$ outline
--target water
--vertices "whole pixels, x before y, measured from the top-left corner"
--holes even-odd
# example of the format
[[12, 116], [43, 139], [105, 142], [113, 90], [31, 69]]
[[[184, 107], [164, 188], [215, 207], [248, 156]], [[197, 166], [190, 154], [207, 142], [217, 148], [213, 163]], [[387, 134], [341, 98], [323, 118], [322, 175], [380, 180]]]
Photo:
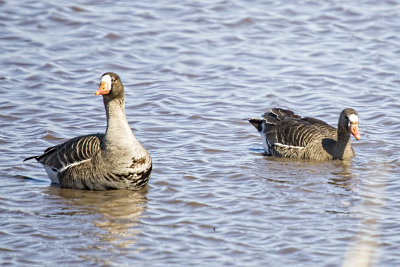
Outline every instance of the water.
[[[399, 156], [400, 124], [399, 107], [400, 5], [395, 1], [200, 1], [104, 2], [82, 0], [78, 1], [0, 1], [0, 80], [1, 84], [0, 117], [0, 260], [4, 265], [75, 266], [79, 265], [106, 266], [171, 266], [194, 265], [233, 266], [389, 266], [400, 265], [399, 236], [400, 207]], [[22, 158], [40, 153], [46, 148], [75, 136], [105, 131], [105, 116], [101, 97], [94, 97], [102, 72], [117, 72], [126, 86], [127, 117], [135, 134], [152, 155], [154, 165], [149, 185], [144, 192], [117, 191], [91, 192], [52, 188], [42, 166], [33, 162], [22, 162]], [[244, 118], [259, 116], [272, 106], [289, 108], [304, 116], [314, 116], [336, 125], [339, 112], [347, 106], [359, 111], [361, 141], [352, 140], [357, 157], [347, 162], [306, 162], [263, 157], [260, 136]]]

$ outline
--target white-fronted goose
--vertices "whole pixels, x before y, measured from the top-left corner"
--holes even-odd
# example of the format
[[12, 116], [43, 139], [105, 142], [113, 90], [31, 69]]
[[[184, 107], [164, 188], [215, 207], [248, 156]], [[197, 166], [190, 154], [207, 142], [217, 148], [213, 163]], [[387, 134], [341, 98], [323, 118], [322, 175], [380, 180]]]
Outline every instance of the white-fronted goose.
[[289, 110], [278, 108], [274, 108], [263, 115], [263, 119], [249, 119], [249, 122], [258, 130], [261, 135], [265, 152], [268, 155], [290, 158], [319, 160], [348, 159], [354, 156], [354, 151], [350, 143], [350, 133], [359, 141], [360, 135], [358, 128], [358, 114], [354, 109], [348, 108], [344, 109], [340, 114], [338, 122], [338, 130], [321, 120], [313, 118], [302, 118]]
[[103, 95], [103, 99], [106, 112], [107, 122], [106, 134], [96, 134], [76, 137], [62, 144], [47, 148], [42, 155], [38, 156], [28, 157], [24, 161], [34, 158], [43, 165], [52, 183], [57, 184], [63, 188], [68, 188], [92, 190], [126, 189], [133, 190], [140, 190], [147, 184], [152, 168], [152, 163], [151, 158], [148, 152], [135, 137], [132, 132], [125, 115], [124, 88], [119, 76], [114, 73], [109, 72], [102, 75], [100, 86], [94, 95]]

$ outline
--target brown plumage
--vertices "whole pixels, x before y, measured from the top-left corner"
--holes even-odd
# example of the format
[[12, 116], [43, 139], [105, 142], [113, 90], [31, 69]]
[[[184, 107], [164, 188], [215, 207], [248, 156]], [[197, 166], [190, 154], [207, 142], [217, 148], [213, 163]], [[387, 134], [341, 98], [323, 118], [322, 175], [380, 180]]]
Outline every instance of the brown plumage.
[[107, 117], [107, 128], [105, 134], [97, 134], [75, 137], [62, 144], [47, 148], [43, 154], [38, 156], [29, 157], [24, 160], [35, 159], [42, 164], [52, 182], [59, 185], [64, 188], [69, 188], [93, 190], [123, 189], [138, 190], [142, 188], [147, 184], [152, 168], [152, 162], [149, 154], [147, 151], [134, 136], [130, 128], [125, 115], [124, 87], [118, 75], [114, 73], [106, 73], [102, 75], [101, 85], [95, 94], [102, 95]]
[[350, 142], [350, 133], [358, 140], [360, 137], [358, 130], [358, 114], [354, 109], [348, 108], [343, 110], [340, 114], [337, 129], [333, 127], [321, 120], [307, 117], [303, 118], [289, 110], [278, 108], [272, 108], [270, 111], [264, 114], [262, 119], [249, 119], [249, 121], [260, 133], [263, 140], [264, 151], [268, 155], [290, 158], [319, 160], [348, 159], [354, 156], [354, 151]]

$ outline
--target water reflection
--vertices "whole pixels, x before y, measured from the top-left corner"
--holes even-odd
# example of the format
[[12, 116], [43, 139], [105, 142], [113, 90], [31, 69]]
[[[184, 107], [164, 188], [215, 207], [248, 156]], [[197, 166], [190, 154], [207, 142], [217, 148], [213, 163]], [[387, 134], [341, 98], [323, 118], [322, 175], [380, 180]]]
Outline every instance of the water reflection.
[[352, 172], [352, 167], [351, 169], [352, 161], [350, 160], [345, 160], [341, 161], [338, 161], [334, 162], [334, 166], [338, 169], [332, 171], [331, 174], [335, 176], [331, 177], [329, 182], [327, 183], [337, 186], [346, 190], [353, 190], [357, 185], [357, 178]]
[[[101, 1], [46, 1], [2, 1], [2, 59], [0, 115], [0, 177], [1, 249], [5, 250], [0, 262], [10, 265], [36, 265], [101, 266], [134, 265], [174, 266], [189, 265], [285, 266], [296, 264], [306, 266], [338, 266], [350, 243], [363, 243], [372, 234], [380, 234], [382, 254], [379, 266], [400, 266], [397, 229], [400, 218], [399, 109], [398, 12], [400, 5], [393, 1], [302, 1], [269, 1], [267, 12], [264, 1], [195, 1], [170, 2], [118, 1], [106, 17], [99, 11], [105, 7]], [[109, 69], [126, 78], [127, 114], [138, 138], [148, 147], [157, 166], [151, 178], [149, 194], [126, 192], [93, 192], [65, 190], [52, 187], [41, 166], [32, 162], [19, 165], [23, 158], [73, 136], [105, 131], [104, 111], [100, 100], [92, 97], [97, 76]], [[266, 107], [279, 105], [336, 125], [338, 112], [346, 106], [359, 110], [364, 138], [353, 145], [357, 156], [350, 162], [333, 162], [315, 163], [264, 157], [260, 138], [249, 123], [240, 120], [250, 115], [262, 114]], [[387, 165], [371, 164], [374, 160], [388, 160]], [[381, 224], [368, 225], [380, 216]], [[209, 225], [218, 227], [216, 231], [209, 231]], [[22, 175], [39, 179], [20, 179]], [[356, 233], [368, 233], [366, 238]]]
[[[334, 161], [322, 161], [300, 160], [295, 159], [264, 156], [266, 163], [267, 169], [264, 170], [265, 173], [272, 173], [277, 174], [282, 173], [282, 177], [276, 178], [280, 176], [266, 177], [266, 179], [272, 182], [285, 183], [293, 182], [293, 177], [300, 175], [305, 177], [314, 179], [320, 177], [328, 177], [327, 183], [348, 190], [352, 190], [357, 184], [357, 177], [352, 172], [352, 160]], [[288, 174], [288, 173], [293, 174], [293, 176]]]
[[[97, 242], [110, 244], [114, 247], [123, 248], [127, 248], [135, 242], [135, 237], [141, 232], [138, 226], [138, 222], [142, 214], [146, 207], [147, 198], [145, 197], [146, 191], [137, 192], [125, 190], [101, 191], [88, 191], [68, 189], [63, 189], [51, 186], [47, 188], [45, 192], [49, 198], [61, 200], [63, 205], [57, 213], [60, 214], [78, 215], [84, 218], [89, 218], [89, 222], [83, 222], [96, 227], [101, 231], [95, 231], [85, 232], [85, 235], [92, 235], [89, 237]], [[104, 244], [98, 247], [104, 247]]]
[[352, 242], [349, 246], [342, 267], [354, 266], [375, 266], [378, 259], [382, 244], [380, 240], [383, 234], [382, 221], [383, 220], [385, 196], [388, 185], [394, 170], [391, 162], [382, 160], [373, 159], [373, 160], [368, 161], [366, 175], [362, 179], [365, 186], [360, 194], [363, 200], [357, 208], [357, 212], [360, 219], [360, 222]]

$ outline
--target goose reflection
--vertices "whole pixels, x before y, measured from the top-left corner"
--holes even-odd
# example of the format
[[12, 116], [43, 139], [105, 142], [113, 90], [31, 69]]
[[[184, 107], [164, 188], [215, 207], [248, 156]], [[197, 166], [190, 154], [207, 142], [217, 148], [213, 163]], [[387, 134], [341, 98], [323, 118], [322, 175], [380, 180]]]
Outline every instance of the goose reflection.
[[346, 190], [353, 190], [357, 185], [357, 179], [355, 175], [353, 174], [351, 170], [352, 170], [351, 166], [352, 162], [349, 160], [345, 160], [343, 161], [339, 161], [334, 163], [333, 167], [337, 168], [336, 169], [331, 171], [332, 176], [333, 175], [330, 179], [329, 183], [334, 185], [345, 189]]
[[85, 235], [90, 235], [89, 238], [100, 241], [99, 248], [104, 247], [104, 243], [109, 244], [115, 248], [125, 248], [130, 246], [136, 241], [136, 237], [141, 231], [138, 224], [142, 214], [146, 207], [147, 198], [145, 197], [146, 191], [114, 190], [110, 191], [88, 191], [69, 189], [63, 189], [55, 187], [48, 187], [46, 193], [52, 198], [56, 198], [63, 201], [62, 207], [58, 207], [64, 215], [82, 216], [75, 221], [90, 219], [97, 229], [85, 231]]
[[352, 163], [350, 160], [334, 161], [316, 161], [308, 160], [300, 161], [296, 159], [281, 158], [265, 156], [263, 159], [266, 164], [260, 166], [257, 172], [262, 173], [266, 173], [269, 175], [264, 175], [268, 181], [279, 183], [286, 183], [290, 184], [299, 179], [304, 180], [312, 181], [312, 179], [316, 179], [315, 181], [322, 177], [328, 183], [347, 190], [353, 190], [357, 185], [356, 175], [352, 174]]

